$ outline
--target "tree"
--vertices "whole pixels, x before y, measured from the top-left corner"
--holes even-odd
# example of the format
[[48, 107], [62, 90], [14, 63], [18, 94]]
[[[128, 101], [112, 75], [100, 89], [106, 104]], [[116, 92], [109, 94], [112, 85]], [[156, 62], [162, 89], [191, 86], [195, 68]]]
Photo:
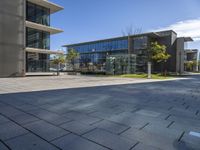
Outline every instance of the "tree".
[[79, 56], [79, 54], [75, 49], [71, 48], [73, 49], [69, 49], [66, 57], [67, 61], [72, 64], [72, 65], [74, 71], [75, 59], [77, 59]]
[[185, 62], [185, 66], [187, 71], [198, 71], [198, 69], [196, 69], [198, 66], [198, 62], [194, 60], [195, 61], [189, 61]]
[[[166, 46], [164, 45], [162, 45], [157, 42], [152, 42], [151, 45], [150, 50], [148, 55], [148, 59], [150, 62], [154, 62], [153, 61], [157, 63], [166, 63], [167, 60], [171, 57], [166, 51]], [[166, 68], [165, 70], [165, 76], [166, 74]]]
[[193, 61], [187, 61], [186, 63], [185, 61], [185, 66], [187, 71], [192, 71], [193, 67]]
[[60, 64], [64, 64], [65, 63], [65, 59], [64, 55], [59, 54], [59, 55], [54, 56], [53, 60], [53, 64], [57, 65], [57, 75], [59, 75], [60, 68]]

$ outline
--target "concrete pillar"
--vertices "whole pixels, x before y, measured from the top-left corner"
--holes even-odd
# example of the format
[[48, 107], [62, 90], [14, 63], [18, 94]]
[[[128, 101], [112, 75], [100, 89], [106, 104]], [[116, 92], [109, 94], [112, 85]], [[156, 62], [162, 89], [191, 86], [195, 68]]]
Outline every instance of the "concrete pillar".
[[184, 38], [177, 38], [176, 45], [176, 72], [180, 74], [182, 74], [184, 71]]
[[17, 76], [24, 76], [25, 70], [25, 49], [24, 51], [25, 43], [25, 0], [0, 0], [0, 77]]

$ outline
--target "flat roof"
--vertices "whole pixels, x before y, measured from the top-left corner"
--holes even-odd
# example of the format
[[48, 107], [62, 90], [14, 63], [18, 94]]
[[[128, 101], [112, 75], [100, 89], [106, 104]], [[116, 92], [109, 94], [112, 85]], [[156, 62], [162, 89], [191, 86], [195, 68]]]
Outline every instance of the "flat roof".
[[150, 32], [148, 33], [136, 34], [134, 35], [126, 36], [111, 38], [106, 39], [91, 41], [78, 43], [74, 44], [64, 45], [62, 47], [76, 46], [79, 45], [90, 44], [99, 42], [110, 41], [121, 39], [127, 39], [129, 37], [133, 37], [146, 36], [155, 37], [159, 37], [159, 35], [155, 32]]
[[184, 41], [186, 42], [190, 42], [195, 41], [190, 37], [184, 37]]
[[42, 6], [46, 8], [49, 8], [50, 9], [50, 13], [54, 13], [64, 9], [63, 7], [56, 4], [48, 1], [46, 0], [28, 0], [29, 2]]
[[200, 50], [196, 49], [185, 49], [185, 52], [190, 53], [198, 52]]
[[28, 21], [25, 22], [26, 26], [27, 27], [39, 30], [45, 31], [50, 33], [51, 34], [55, 34], [63, 32], [63, 30], [55, 28], [49, 26], [43, 25]]
[[[63, 45], [62, 47], [76, 46], [80, 45], [89, 44], [100, 42], [109, 41], [120, 39], [125, 39], [129, 37], [129, 36], [121, 36], [123, 37], [118, 37], [105, 39], [92, 41], [78, 43], [72, 44]], [[130, 35], [131, 38], [132, 37], [146, 36], [155, 37], [160, 37], [159, 33], [166, 32], [172, 32], [176, 34], [177, 34], [175, 31], [171, 30], [165, 30], [167, 31], [152, 32], [143, 33], [139, 34]]]

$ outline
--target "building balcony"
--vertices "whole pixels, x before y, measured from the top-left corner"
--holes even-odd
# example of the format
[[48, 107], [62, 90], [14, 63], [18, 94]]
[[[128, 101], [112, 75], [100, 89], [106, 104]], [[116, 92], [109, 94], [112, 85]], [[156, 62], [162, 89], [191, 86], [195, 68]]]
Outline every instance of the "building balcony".
[[46, 0], [29, 0], [27, 1], [41, 6], [42, 6], [46, 8], [49, 8], [50, 10], [50, 12], [51, 14], [59, 11], [64, 9], [64, 8], [58, 5], [53, 3]]
[[51, 34], [55, 34], [63, 32], [63, 30], [55, 28], [48, 26], [43, 25], [28, 21], [25, 22], [26, 26], [27, 27], [39, 30], [43, 31], [48, 32]]
[[48, 54], [64, 54], [64, 52], [62, 51], [58, 51], [52, 50], [42, 49], [34, 48], [26, 47], [25, 50], [27, 52], [35, 53]]

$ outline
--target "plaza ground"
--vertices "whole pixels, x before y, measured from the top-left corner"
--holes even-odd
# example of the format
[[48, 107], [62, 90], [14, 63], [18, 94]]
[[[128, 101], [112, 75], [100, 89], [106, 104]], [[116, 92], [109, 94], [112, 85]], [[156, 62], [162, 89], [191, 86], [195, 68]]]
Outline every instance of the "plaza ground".
[[9, 149], [14, 150], [200, 150], [200, 75], [193, 75], [181, 79], [157, 80], [103, 77], [81, 76], [63, 76], [57, 77], [53, 76], [39, 77], [13, 78], [0, 78], [0, 150], [7, 150]]
[[[32, 91], [43, 91], [48, 90], [67, 89], [72, 88], [89, 87], [102, 86], [115, 85], [128, 84], [145, 83], [150, 82], [163, 81], [161, 80], [142, 79], [130, 78], [112, 77], [104, 76], [93, 76], [71, 75], [51, 76], [53, 75], [49, 76], [48, 74], [45, 76], [37, 76], [37, 74], [33, 74], [33, 76], [29, 76], [24, 78], [0, 78], [0, 94], [7, 93], [29, 92]], [[167, 79], [164, 81], [171, 80], [177, 80], [175, 79]], [[179, 79], [183, 79], [185, 78], [181, 78]]]

